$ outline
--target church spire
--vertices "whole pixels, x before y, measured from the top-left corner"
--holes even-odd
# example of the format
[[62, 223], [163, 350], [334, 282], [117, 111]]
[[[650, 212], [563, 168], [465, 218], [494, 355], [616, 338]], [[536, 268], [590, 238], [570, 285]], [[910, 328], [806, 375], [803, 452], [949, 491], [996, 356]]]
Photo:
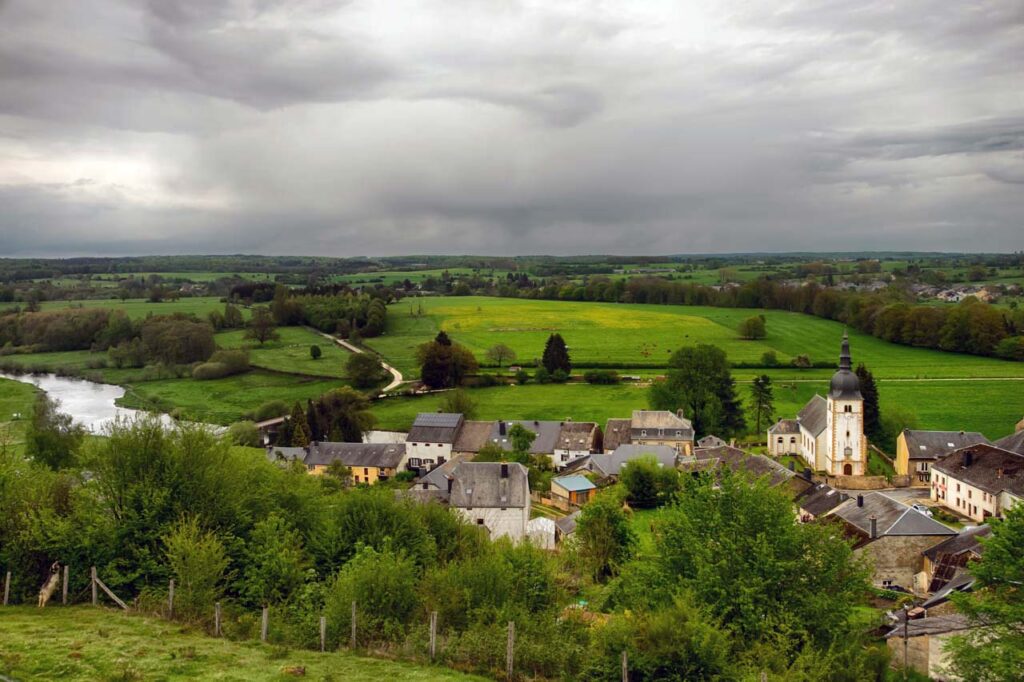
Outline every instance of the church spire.
[[852, 369], [852, 362], [849, 345], [848, 334], [844, 331], [843, 337], [842, 339], [839, 365], [839, 369], [848, 371]]

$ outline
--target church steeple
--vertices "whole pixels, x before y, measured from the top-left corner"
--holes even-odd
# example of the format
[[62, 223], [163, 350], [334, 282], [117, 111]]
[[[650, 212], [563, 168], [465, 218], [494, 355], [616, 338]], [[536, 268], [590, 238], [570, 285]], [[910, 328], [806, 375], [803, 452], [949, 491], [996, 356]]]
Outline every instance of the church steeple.
[[862, 399], [859, 389], [859, 380], [857, 376], [852, 370], [852, 360], [849, 345], [848, 335], [844, 332], [841, 347], [838, 371], [831, 378], [829, 397], [838, 400], [857, 400]]
[[848, 371], [852, 369], [852, 362], [849, 345], [848, 334], [844, 331], [841, 344], [841, 348], [839, 365], [839, 369]]

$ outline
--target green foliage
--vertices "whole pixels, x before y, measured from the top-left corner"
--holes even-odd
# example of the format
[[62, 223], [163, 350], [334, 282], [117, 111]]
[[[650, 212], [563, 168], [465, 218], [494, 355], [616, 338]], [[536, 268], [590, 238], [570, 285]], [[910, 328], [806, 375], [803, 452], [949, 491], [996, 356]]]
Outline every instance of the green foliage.
[[583, 374], [585, 382], [592, 384], [605, 385], [611, 385], [619, 383], [620, 379], [618, 373], [613, 370], [589, 370]]
[[74, 423], [72, 416], [59, 412], [59, 403], [40, 391], [36, 398], [32, 416], [25, 434], [25, 453], [29, 458], [54, 470], [74, 466], [85, 435], [84, 426]]
[[261, 306], [253, 308], [251, 317], [248, 328], [245, 334], [245, 338], [256, 340], [261, 346], [268, 341], [278, 340], [280, 336], [276, 329], [276, 325], [274, 317], [271, 312], [267, 307]]
[[356, 603], [357, 630], [359, 641], [366, 642], [384, 638], [401, 638], [418, 603], [416, 563], [403, 553], [394, 551], [389, 547], [378, 549], [363, 545], [343, 567], [328, 590], [324, 611], [329, 627], [329, 637], [336, 645], [350, 630], [352, 602]]
[[346, 375], [356, 388], [370, 388], [380, 383], [386, 374], [378, 359], [370, 353], [352, 353], [348, 358], [346, 364]]
[[879, 441], [883, 446], [895, 449], [896, 445], [896, 439], [903, 430], [907, 429], [916, 430], [919, 423], [916, 415], [903, 406], [894, 406], [887, 409], [881, 420], [881, 432]]
[[544, 349], [542, 359], [542, 365], [552, 376], [556, 371], [560, 370], [567, 375], [571, 372], [571, 362], [567, 347], [564, 340], [561, 335], [556, 333], [549, 336]]
[[262, 421], [278, 417], [283, 416], [289, 413], [289, 405], [284, 401], [275, 399], [261, 404], [254, 412], [254, 421]]
[[755, 433], [760, 434], [762, 429], [762, 424], [770, 423], [774, 412], [774, 401], [771, 378], [766, 375], [760, 375], [753, 380], [750, 389], [751, 402], [750, 408], [755, 424]]
[[472, 420], [476, 418], [477, 414], [477, 406], [470, 396], [469, 392], [460, 388], [446, 393], [441, 402], [441, 411], [448, 413], [460, 413], [468, 420]]
[[255, 605], [270, 605], [285, 601], [303, 585], [308, 560], [304, 551], [301, 535], [289, 526], [283, 518], [275, 513], [255, 524], [245, 545], [245, 558], [240, 588], [242, 595]]
[[860, 385], [860, 391], [864, 401], [864, 431], [869, 439], [881, 444], [885, 435], [880, 414], [879, 393], [872, 372], [861, 362], [856, 368], [856, 372]]
[[793, 357], [790, 364], [795, 368], [800, 369], [807, 369], [812, 368], [813, 364], [809, 356], [805, 354], [800, 354]]
[[666, 379], [654, 382], [649, 392], [649, 402], [652, 408], [675, 411], [681, 408], [692, 421], [697, 437], [713, 433], [726, 437], [744, 432], [745, 422], [725, 353], [717, 347], [705, 344], [682, 348], [674, 353], [669, 362], [670, 369]]
[[764, 315], [757, 315], [745, 319], [739, 324], [738, 331], [741, 338], [751, 340], [762, 339], [766, 337], [766, 321]]
[[777, 353], [772, 350], [764, 352], [761, 357], [761, 364], [766, 367], [776, 367], [780, 365]]
[[249, 447], [261, 447], [261, 436], [259, 430], [254, 422], [250, 421], [241, 421], [233, 424], [229, 427], [226, 435], [229, 441], [235, 445]]
[[169, 316], [155, 316], [144, 320], [141, 329], [141, 337], [147, 358], [167, 364], [188, 364], [207, 360], [215, 352], [215, 345], [212, 326], [206, 322], [198, 322], [180, 314]]
[[166, 558], [171, 574], [176, 578], [175, 606], [177, 616], [187, 620], [196, 619], [208, 614], [210, 607], [221, 595], [229, 562], [224, 545], [215, 533], [203, 530], [196, 516], [182, 518], [163, 538]]
[[217, 351], [211, 356], [209, 361], [198, 365], [194, 368], [192, 374], [193, 378], [200, 380], [216, 379], [246, 372], [250, 369], [249, 352], [243, 349], [238, 350], [223, 350]]
[[309, 350], [311, 359], [316, 360], [320, 359], [322, 355], [322, 351], [319, 345], [311, 345]]
[[996, 345], [995, 356], [1009, 360], [1024, 361], [1024, 336], [1013, 336], [1005, 338]]
[[311, 435], [311, 429], [306, 417], [306, 413], [298, 402], [295, 402], [293, 406], [289, 417], [287, 421], [287, 431], [281, 430], [278, 435], [279, 442], [286, 434], [288, 439], [288, 445], [295, 447], [307, 447], [314, 438]]
[[569, 376], [567, 372], [561, 369], [557, 369], [552, 373], [550, 378], [552, 383], [562, 384], [568, 382]]
[[417, 349], [417, 359], [420, 365], [420, 377], [424, 384], [433, 389], [459, 386], [467, 376], [477, 371], [478, 363], [470, 350], [451, 341], [445, 332], [440, 331], [434, 341], [420, 345]]
[[521, 456], [528, 454], [537, 434], [527, 429], [517, 422], [508, 429], [508, 439], [512, 447], [512, 453]]
[[663, 467], [654, 456], [646, 455], [630, 461], [622, 467], [618, 478], [626, 492], [626, 498], [631, 506], [641, 509], [660, 506], [669, 502], [679, 489], [680, 481], [679, 471], [673, 467]]
[[520, 385], [526, 384], [529, 380], [529, 373], [524, 369], [519, 369], [515, 374], [516, 382]]
[[370, 403], [365, 395], [349, 387], [344, 387], [327, 392], [316, 400], [311, 402], [307, 414], [310, 439], [324, 441], [361, 442], [363, 434], [374, 426], [375, 418], [369, 410]]
[[618, 499], [609, 494], [601, 494], [584, 506], [577, 518], [577, 525], [574, 539], [580, 555], [596, 580], [603, 581], [618, 574], [619, 570], [634, 554], [637, 544], [637, 538], [629, 520]]
[[503, 343], [498, 343], [491, 347], [487, 352], [487, 356], [488, 360], [495, 363], [500, 367], [505, 363], [510, 363], [515, 361], [516, 357], [516, 353], [507, 345]]

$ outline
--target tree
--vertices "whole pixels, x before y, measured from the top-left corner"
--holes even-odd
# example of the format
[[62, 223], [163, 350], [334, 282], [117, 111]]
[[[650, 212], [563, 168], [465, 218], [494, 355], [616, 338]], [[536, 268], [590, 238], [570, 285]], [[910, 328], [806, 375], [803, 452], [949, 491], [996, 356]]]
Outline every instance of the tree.
[[322, 352], [321, 348], [317, 345], [310, 345], [310, 355], [313, 360], [319, 360], [322, 356]]
[[992, 529], [990, 537], [982, 539], [984, 552], [980, 560], [971, 563], [970, 572], [978, 581], [973, 591], [968, 593], [954, 593], [952, 600], [957, 607], [978, 629], [953, 639], [946, 651], [951, 656], [950, 671], [960, 679], [984, 682], [1000, 682], [1020, 679], [1020, 673], [1024, 665], [1024, 574], [1024, 504], [1007, 509], [1003, 519], [989, 519]]
[[486, 355], [489, 360], [496, 363], [500, 369], [504, 362], [514, 362], [516, 358], [516, 353], [510, 347], [502, 343], [500, 343], [493, 346], [487, 351]]
[[297, 400], [293, 406], [291, 413], [288, 419], [291, 432], [290, 443], [291, 447], [305, 447], [309, 445], [312, 440], [310, 430], [310, 426], [307, 421], [306, 414]]
[[285, 601], [303, 585], [305, 571], [308, 565], [300, 535], [278, 514], [274, 513], [255, 524], [245, 546], [245, 560], [242, 576], [241, 593], [253, 603], [265, 606]]
[[517, 422], [508, 429], [508, 439], [512, 446], [512, 453], [521, 457], [528, 456], [529, 451], [537, 435], [536, 433], [527, 429]]
[[235, 445], [249, 447], [261, 447], [261, 439], [259, 430], [254, 422], [250, 421], [240, 421], [234, 423], [228, 428], [227, 435], [228, 439]]
[[366, 396], [358, 391], [346, 386], [328, 392], [312, 403], [312, 411], [315, 415], [315, 424], [310, 424], [315, 439], [348, 442], [361, 442], [363, 433], [371, 429], [376, 421], [374, 415], [369, 411], [370, 403]]
[[791, 363], [795, 368], [800, 369], [807, 369], [812, 367], [812, 362], [809, 356], [805, 354], [801, 354], [792, 358]]
[[761, 434], [761, 423], [769, 423], [774, 413], [772, 381], [768, 375], [760, 375], [753, 380], [750, 391], [751, 395], [751, 411], [754, 417], [756, 433]]
[[241, 310], [236, 306], [226, 303], [223, 315], [223, 324], [225, 328], [240, 328], [244, 326], [244, 319]]
[[864, 401], [864, 432], [870, 440], [878, 443], [882, 443], [883, 432], [880, 414], [879, 397], [878, 389], [872, 374], [863, 363], [859, 363], [855, 371], [859, 381], [861, 394]]
[[600, 582], [617, 574], [620, 567], [632, 557], [638, 541], [629, 519], [616, 498], [609, 494], [602, 494], [583, 507], [577, 520], [575, 539], [580, 555], [589, 567], [595, 579]]
[[739, 324], [738, 331], [741, 338], [750, 340], [766, 338], [766, 322], [763, 315], [757, 315], [745, 319]]
[[352, 353], [346, 361], [346, 377], [358, 388], [370, 388], [381, 382], [385, 373], [379, 361], [371, 353]]
[[477, 410], [477, 405], [471, 398], [469, 394], [466, 390], [460, 388], [447, 393], [441, 402], [440, 408], [443, 412], [454, 413], [461, 413], [466, 420], [471, 420], [476, 418]]
[[776, 352], [773, 350], [768, 350], [763, 353], [761, 357], [761, 364], [766, 367], [776, 367], [780, 364]]
[[181, 519], [163, 539], [166, 557], [171, 573], [176, 578], [175, 610], [178, 616], [186, 619], [195, 618], [208, 613], [211, 604], [217, 601], [222, 592], [223, 583], [226, 578], [229, 561], [224, 545], [216, 534], [202, 529], [196, 516], [188, 516]]
[[622, 467], [618, 478], [626, 491], [626, 499], [634, 508], [651, 508], [663, 505], [669, 501], [679, 488], [679, 471], [673, 467], [664, 467], [652, 456], [646, 455], [629, 462]]
[[85, 428], [80, 424], [74, 423], [72, 416], [59, 411], [59, 402], [50, 398], [45, 392], [40, 392], [36, 398], [33, 414], [25, 435], [25, 450], [28, 457], [54, 470], [70, 467], [76, 463], [77, 455], [85, 435]]
[[442, 330], [433, 341], [422, 344], [417, 348], [417, 359], [421, 366], [421, 380], [429, 387], [435, 389], [459, 386], [466, 377], [478, 370], [478, 364], [471, 351], [460, 345], [452, 342]]
[[914, 430], [918, 428], [919, 422], [916, 414], [903, 406], [890, 406], [881, 420], [881, 430], [879, 442], [895, 449], [896, 445], [896, 440], [901, 432], [906, 429]]
[[370, 546], [361, 546], [351, 560], [344, 564], [333, 583], [329, 586], [324, 608], [328, 624], [328, 636], [335, 644], [348, 635], [351, 619], [351, 603], [357, 603], [358, 632], [365, 641], [391, 633], [402, 632], [418, 603], [416, 566], [407, 554], [395, 552], [388, 548], [378, 550]]
[[264, 306], [253, 308], [249, 326], [245, 334], [244, 338], [257, 340], [261, 346], [267, 341], [277, 340], [281, 337], [276, 330], [274, 318], [269, 309]]
[[542, 358], [542, 364], [548, 373], [552, 374], [557, 370], [561, 370], [567, 374], [571, 373], [571, 362], [567, 347], [564, 340], [558, 333], [550, 335], [546, 343]]
[[714, 433], [726, 436], [742, 433], [745, 429], [745, 422], [726, 355], [721, 349], [706, 343], [679, 349], [670, 358], [667, 378], [653, 383], [649, 391], [649, 402], [654, 409], [675, 411], [681, 408], [691, 421], [698, 436]]

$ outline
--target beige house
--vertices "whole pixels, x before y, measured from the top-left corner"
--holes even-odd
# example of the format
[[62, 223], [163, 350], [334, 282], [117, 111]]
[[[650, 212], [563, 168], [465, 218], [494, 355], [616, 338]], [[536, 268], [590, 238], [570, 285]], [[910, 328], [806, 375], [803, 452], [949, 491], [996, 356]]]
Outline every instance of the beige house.
[[1024, 456], [987, 444], [978, 444], [960, 449], [932, 465], [931, 486], [931, 499], [956, 512], [982, 524], [991, 516], [1000, 517], [1009, 508], [1024, 500]]
[[906, 429], [896, 438], [896, 449], [895, 470], [897, 475], [909, 475], [913, 486], [927, 487], [930, 482], [930, 468], [937, 461], [947, 456], [955, 450], [980, 443], [988, 443], [988, 439], [979, 432], [949, 431], [927, 431]]
[[691, 455], [693, 450], [694, 434], [692, 423], [688, 420], [682, 417], [681, 413], [674, 413], [670, 411], [634, 410], [630, 425], [630, 443], [641, 446], [664, 445], [672, 448], [682, 455]]

